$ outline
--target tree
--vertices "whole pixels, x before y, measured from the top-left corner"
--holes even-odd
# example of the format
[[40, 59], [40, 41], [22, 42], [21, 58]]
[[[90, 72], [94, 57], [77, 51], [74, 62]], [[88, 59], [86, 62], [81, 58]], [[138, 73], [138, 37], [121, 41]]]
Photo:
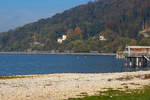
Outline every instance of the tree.
[[67, 38], [69, 38], [73, 33], [73, 29], [68, 29], [67, 32]]
[[81, 40], [83, 39], [83, 34], [81, 28], [77, 26], [74, 31], [74, 32], [75, 35], [79, 35]]
[[143, 39], [139, 41], [139, 45], [142, 46], [150, 46], [150, 39], [146, 38], [148, 39], [144, 38]]

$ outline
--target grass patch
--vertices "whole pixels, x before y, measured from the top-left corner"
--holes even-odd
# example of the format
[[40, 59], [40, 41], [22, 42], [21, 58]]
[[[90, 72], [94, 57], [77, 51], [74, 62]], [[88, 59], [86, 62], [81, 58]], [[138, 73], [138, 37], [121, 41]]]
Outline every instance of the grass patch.
[[22, 78], [30, 78], [31, 77], [32, 78], [34, 76], [0, 76], [0, 80], [3, 79], [3, 80], [7, 79], [11, 79]]
[[83, 98], [71, 98], [67, 100], [150, 100], [150, 86], [148, 86], [143, 89], [129, 90], [128, 88], [126, 91], [122, 91], [118, 90], [108, 89], [107, 91], [101, 92], [100, 91], [99, 95], [95, 96], [87, 96]]

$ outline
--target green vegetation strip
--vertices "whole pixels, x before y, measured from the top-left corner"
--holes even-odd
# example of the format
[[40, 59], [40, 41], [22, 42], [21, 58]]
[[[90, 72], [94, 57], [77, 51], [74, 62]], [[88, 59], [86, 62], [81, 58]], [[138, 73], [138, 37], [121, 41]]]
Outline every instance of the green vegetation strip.
[[[66, 50], [66, 51], [71, 50], [75, 52], [97, 51], [104, 52], [114, 52], [123, 50], [127, 45], [131, 45], [150, 46], [150, 0], [93, 0], [96, 2], [90, 2], [85, 5], [81, 5], [67, 10], [62, 13], [57, 14], [50, 18], [40, 20], [36, 22], [24, 25], [23, 27], [19, 27], [15, 29], [11, 30], [7, 32], [0, 33], [0, 51], [18, 51], [16, 52], [23, 51], [33, 52], [40, 51], [45, 51], [58, 52], [57, 50], [61, 51]], [[62, 38], [62, 35], [67, 35], [67, 39], [60, 43], [57, 42], [57, 39]]]
[[149, 87], [145, 87], [144, 89], [128, 90], [124, 91], [118, 90], [108, 89], [107, 91], [101, 92], [100, 91], [99, 95], [93, 96], [88, 96], [87, 93], [84, 93], [83, 95], [83, 93], [80, 95], [85, 97], [81, 98], [71, 98], [67, 100], [150, 100], [150, 85]]
[[3, 79], [10, 79], [23, 78], [32, 78], [34, 76], [25, 76], [21, 75], [23, 76], [19, 75], [21, 76], [0, 76], [0, 80]]

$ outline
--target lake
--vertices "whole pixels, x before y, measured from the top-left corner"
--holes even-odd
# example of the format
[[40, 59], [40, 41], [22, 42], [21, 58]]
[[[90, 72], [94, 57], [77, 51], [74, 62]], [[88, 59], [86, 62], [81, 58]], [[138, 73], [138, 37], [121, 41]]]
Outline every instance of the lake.
[[63, 73], [101, 73], [116, 72], [120, 72], [122, 68], [123, 64], [124, 61], [122, 60], [116, 59], [115, 56], [100, 56], [82, 55], [50, 55], [30, 54], [0, 54], [0, 73], [1, 77], [3, 75], [7, 76], [8, 75], [25, 75], [40, 74], [44, 74]]

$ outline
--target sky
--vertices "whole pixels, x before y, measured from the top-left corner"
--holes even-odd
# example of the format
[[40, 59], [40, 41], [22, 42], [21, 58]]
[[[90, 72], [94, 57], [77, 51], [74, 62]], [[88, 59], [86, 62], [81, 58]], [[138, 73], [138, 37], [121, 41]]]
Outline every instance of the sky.
[[42, 18], [47, 18], [52, 16], [56, 14], [64, 11], [70, 8], [72, 8], [79, 5], [88, 3], [90, 1], [95, 1], [93, 0], [0, 0], [0, 32], [4, 32], [14, 28], [22, 26], [29, 23], [34, 22]]

